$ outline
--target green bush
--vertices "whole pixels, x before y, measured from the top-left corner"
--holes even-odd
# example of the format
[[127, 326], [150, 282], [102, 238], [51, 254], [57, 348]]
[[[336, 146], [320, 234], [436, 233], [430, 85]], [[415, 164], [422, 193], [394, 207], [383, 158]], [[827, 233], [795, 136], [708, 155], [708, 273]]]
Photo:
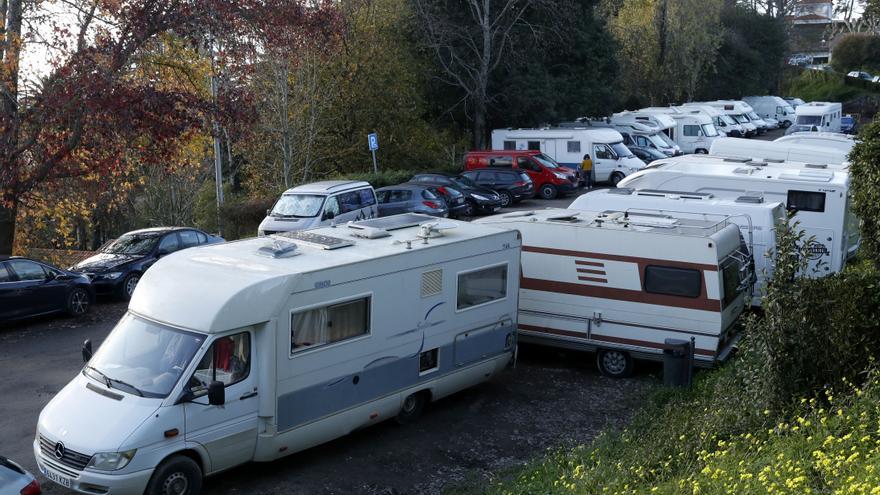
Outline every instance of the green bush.
[[875, 121], [862, 128], [859, 134], [861, 142], [856, 145], [850, 155], [851, 166], [850, 171], [852, 182], [852, 210], [861, 220], [861, 244], [860, 248], [862, 256], [880, 266], [880, 121]]
[[831, 59], [831, 64], [835, 70], [844, 74], [851, 71], [858, 70], [873, 72], [880, 70], [880, 36], [864, 33], [851, 33], [843, 36], [834, 46]]
[[805, 70], [798, 75], [787, 81], [784, 91], [785, 94], [801, 98], [807, 101], [831, 101], [844, 102], [855, 98], [864, 93], [866, 89], [847, 84], [845, 76], [841, 74], [809, 70]]

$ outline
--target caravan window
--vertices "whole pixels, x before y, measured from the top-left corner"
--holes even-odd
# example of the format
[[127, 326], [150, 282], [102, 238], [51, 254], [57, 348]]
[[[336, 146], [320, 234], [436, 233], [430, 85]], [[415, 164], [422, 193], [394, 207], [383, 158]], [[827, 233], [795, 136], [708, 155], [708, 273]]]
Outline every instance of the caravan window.
[[683, 125], [683, 135], [690, 137], [701, 136], [701, 130], [699, 125]]
[[506, 140], [503, 143], [503, 149], [506, 150], [516, 150], [516, 141]]
[[507, 279], [507, 265], [505, 264], [459, 274], [458, 278], [457, 301], [457, 309], [462, 310], [486, 304], [506, 297]]
[[725, 308], [736, 299], [739, 294], [738, 289], [740, 285], [740, 270], [741, 266], [739, 262], [733, 259], [731, 259], [722, 269], [721, 271], [723, 287], [723, 296], [722, 307]]
[[530, 150], [536, 150], [540, 151], [540, 141], [528, 141], [527, 145], [527, 149]]
[[567, 141], [567, 149], [568, 153], [580, 153], [581, 149], [581, 145], [580, 141]]
[[825, 193], [809, 191], [805, 191], [789, 190], [787, 198], [787, 209], [796, 211], [821, 212], [825, 212]]
[[700, 296], [702, 280], [701, 271], [694, 269], [688, 269], [650, 265], [645, 268], [645, 291], [650, 293], [695, 298]]
[[369, 334], [370, 330], [370, 314], [371, 298], [369, 296], [321, 307], [296, 312], [291, 315], [291, 354]]

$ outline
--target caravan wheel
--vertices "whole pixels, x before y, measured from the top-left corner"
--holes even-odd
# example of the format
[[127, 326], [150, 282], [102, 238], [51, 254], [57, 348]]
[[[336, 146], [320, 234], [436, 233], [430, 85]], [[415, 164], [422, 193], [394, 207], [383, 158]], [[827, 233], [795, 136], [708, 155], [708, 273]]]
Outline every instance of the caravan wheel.
[[625, 378], [632, 374], [633, 367], [633, 362], [629, 354], [623, 351], [615, 350], [600, 350], [597, 354], [597, 366], [603, 375], [614, 378]]
[[427, 394], [424, 392], [417, 392], [406, 397], [403, 402], [401, 409], [396, 418], [396, 421], [400, 424], [408, 424], [414, 422], [421, 414], [427, 401]]

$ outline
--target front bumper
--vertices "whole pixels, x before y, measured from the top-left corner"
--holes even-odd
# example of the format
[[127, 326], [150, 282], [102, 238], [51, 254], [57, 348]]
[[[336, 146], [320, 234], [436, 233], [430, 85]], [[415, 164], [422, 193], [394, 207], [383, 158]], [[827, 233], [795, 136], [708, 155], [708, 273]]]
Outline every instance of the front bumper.
[[120, 292], [123, 279], [124, 281], [124, 276], [120, 276], [119, 278], [110, 280], [98, 278], [101, 274], [88, 276], [92, 282], [91, 284], [96, 294], [103, 295], [115, 294]]
[[139, 495], [143, 493], [152, 474], [152, 469], [128, 473], [121, 473], [113, 474], [96, 472], [88, 470], [78, 471], [44, 455], [40, 452], [39, 440], [35, 439], [33, 443], [34, 455], [42, 475], [57, 484], [77, 492], [92, 495]]
[[526, 199], [530, 199], [535, 197], [535, 192], [533, 188], [529, 188], [521, 190], [515, 191], [511, 191], [514, 201], [520, 201]]

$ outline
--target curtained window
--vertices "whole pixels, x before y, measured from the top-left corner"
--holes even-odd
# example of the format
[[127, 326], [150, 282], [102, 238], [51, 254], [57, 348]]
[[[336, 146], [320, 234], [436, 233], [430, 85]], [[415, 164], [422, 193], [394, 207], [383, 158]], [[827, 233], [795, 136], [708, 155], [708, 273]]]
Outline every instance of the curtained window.
[[370, 313], [371, 297], [365, 297], [350, 301], [293, 313], [291, 317], [291, 352], [294, 353], [351, 338], [370, 334]]

